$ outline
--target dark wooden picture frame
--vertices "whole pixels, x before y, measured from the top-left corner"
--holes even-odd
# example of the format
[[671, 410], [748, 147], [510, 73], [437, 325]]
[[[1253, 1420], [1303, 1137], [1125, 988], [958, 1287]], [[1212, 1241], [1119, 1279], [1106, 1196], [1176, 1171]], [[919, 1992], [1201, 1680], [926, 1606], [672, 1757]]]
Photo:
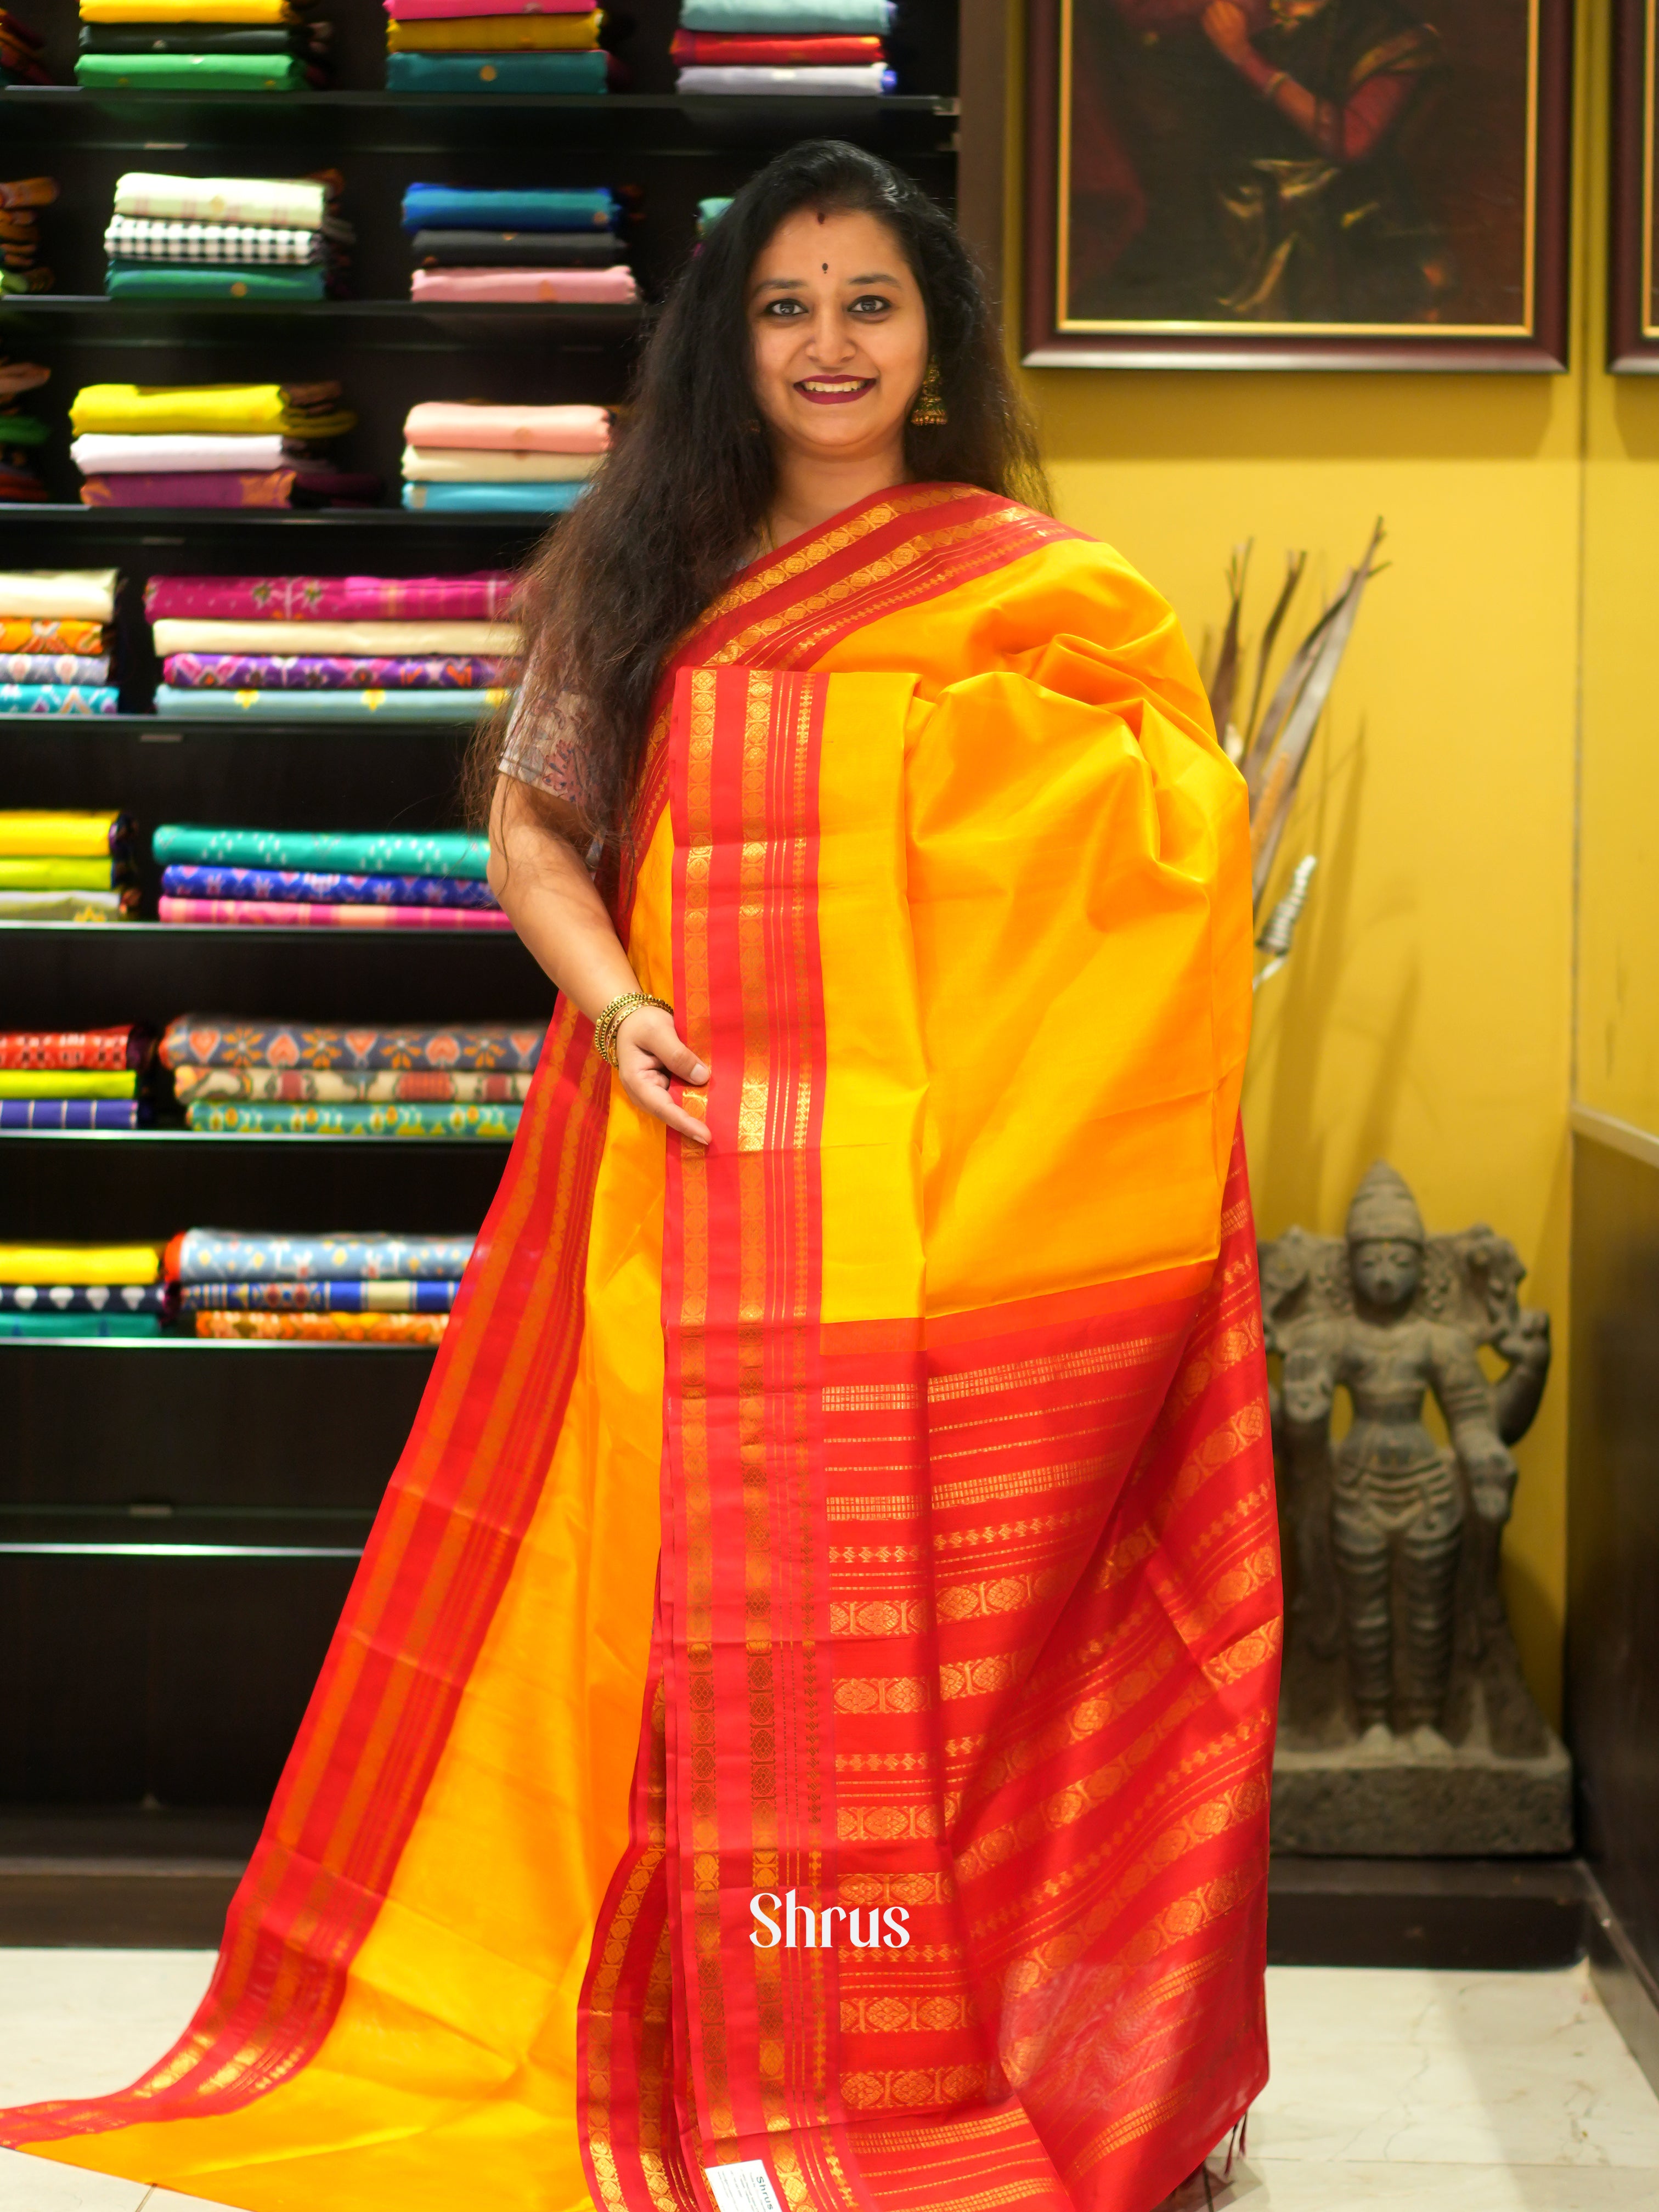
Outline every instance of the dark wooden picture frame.
[[[1557, 372], [1566, 368], [1573, 0], [1240, 0], [1251, 42], [1265, 29], [1292, 38], [1328, 9], [1353, 7], [1358, 35], [1374, 38], [1358, 15], [1402, 26], [1408, 90], [1383, 94], [1377, 164], [1321, 162], [1310, 140], [1302, 165], [1284, 159], [1298, 95], [1316, 118], [1331, 116], [1288, 69], [1272, 70], [1273, 45], [1230, 65], [1208, 33], [1200, 36], [1203, 0], [1028, 0], [1024, 360], [1028, 367]], [[1167, 146], [1192, 143], [1198, 158], [1187, 168], [1165, 159], [1189, 209], [1206, 149], [1238, 143], [1201, 128], [1203, 114], [1224, 113], [1254, 131], [1252, 118], [1283, 103], [1260, 135], [1274, 158], [1241, 159], [1245, 168], [1324, 171], [1330, 204], [1307, 220], [1324, 231], [1297, 232], [1291, 192], [1279, 193], [1254, 229], [1227, 224], [1241, 212], [1241, 195], [1214, 189], [1186, 232], [1165, 213], [1162, 240], [1154, 217], [1164, 203], [1141, 187], [1126, 102], [1143, 105], [1131, 125], [1164, 131]], [[1369, 301], [1434, 301], [1389, 320], [1374, 305], [1359, 313], [1267, 319], [1270, 291], [1282, 298], [1297, 268]], [[1414, 139], [1425, 191], [1402, 151], [1389, 167], [1401, 179], [1399, 204], [1390, 209], [1382, 155], [1405, 143], [1409, 109], [1391, 118], [1387, 103], [1416, 99], [1413, 70], [1436, 93], [1437, 112], [1426, 106]], [[1127, 257], [1105, 263], [1097, 241], [1115, 219], [1139, 258], [1134, 274], [1148, 304], [1111, 300], [1109, 289]], [[1200, 111], [1190, 142], [1174, 138], [1170, 82], [1212, 94], [1204, 70], [1239, 73]], [[1193, 300], [1225, 299], [1214, 277], [1222, 250], [1257, 254], [1237, 311], [1200, 312]], [[1477, 67], [1468, 57], [1478, 33], [1510, 13], [1526, 31], [1503, 69]], [[1073, 226], [1079, 197], [1071, 151], [1080, 93], [1094, 171], [1087, 228]], [[1140, 52], [1189, 73], [1136, 93]], [[1384, 242], [1367, 263], [1343, 264], [1356, 220]], [[1204, 238], [1212, 259], [1200, 272], [1197, 252], [1187, 270], [1167, 244]], [[1508, 117], [1502, 145], [1483, 143], [1470, 114]], [[1074, 236], [1095, 246], [1091, 271], [1073, 248]], [[1659, 0], [1620, 0], [1641, 19]]]
[[1613, 38], [1608, 368], [1618, 374], [1659, 374], [1659, 284], [1656, 284], [1655, 244], [1659, 219], [1656, 194], [1659, 174], [1656, 161], [1656, 109], [1659, 105], [1659, 40], [1656, 40], [1656, 0], [1617, 0]]

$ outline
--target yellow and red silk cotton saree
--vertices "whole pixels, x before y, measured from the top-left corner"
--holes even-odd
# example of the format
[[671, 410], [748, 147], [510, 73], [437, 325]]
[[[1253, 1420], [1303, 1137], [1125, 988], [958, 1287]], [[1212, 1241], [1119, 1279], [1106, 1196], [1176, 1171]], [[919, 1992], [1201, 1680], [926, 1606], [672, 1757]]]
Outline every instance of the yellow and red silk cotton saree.
[[638, 973], [710, 1063], [706, 1153], [636, 1113], [561, 1005], [502, 1184], [196, 2019], [173, 2052], [124, 2094], [9, 2113], [5, 2142], [259, 2212], [763, 2212], [1148, 2211], [1229, 2130], [1264, 2081], [1264, 1874], [1280, 1610], [1266, 1391], [1249, 1208], [1235, 1132], [1251, 983], [1246, 808], [1169, 609], [1110, 551], [1009, 501], [958, 486], [915, 485], [870, 500], [741, 573], [680, 650], [665, 681], [616, 908]]

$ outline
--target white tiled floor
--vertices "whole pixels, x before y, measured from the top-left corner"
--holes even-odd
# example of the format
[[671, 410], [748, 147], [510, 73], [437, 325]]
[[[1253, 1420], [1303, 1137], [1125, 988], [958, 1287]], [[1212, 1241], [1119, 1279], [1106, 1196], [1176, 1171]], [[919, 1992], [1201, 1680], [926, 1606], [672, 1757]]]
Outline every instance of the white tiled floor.
[[[1211, 2191], [1218, 2212], [1659, 2212], [1659, 2105], [1579, 1970], [1550, 1974], [1462, 1974], [1293, 1968], [1268, 1975], [1274, 2077], [1250, 2119], [1249, 2157]], [[161, 2051], [193, 2009], [213, 1963], [207, 1954], [0, 1950], [0, 2105], [122, 2086]], [[204, 2212], [204, 2202], [0, 2151], [0, 2212]], [[1195, 2185], [1184, 2193], [1182, 2212], [1200, 2212], [1205, 2192]], [[521, 2212], [521, 2207], [479, 2207], [466, 2212]]]

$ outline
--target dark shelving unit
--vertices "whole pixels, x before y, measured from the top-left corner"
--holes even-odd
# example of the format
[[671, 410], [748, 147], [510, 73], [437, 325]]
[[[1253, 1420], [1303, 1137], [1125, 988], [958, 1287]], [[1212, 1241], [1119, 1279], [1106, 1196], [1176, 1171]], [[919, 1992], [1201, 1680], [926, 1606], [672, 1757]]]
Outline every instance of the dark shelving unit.
[[[889, 99], [683, 99], [668, 57], [676, 0], [641, 0], [619, 53], [629, 84], [599, 98], [392, 95], [383, 89], [384, 13], [368, 0], [324, 0], [335, 27], [337, 89], [290, 95], [92, 93], [65, 83], [0, 92], [5, 173], [55, 174], [64, 194], [44, 218], [53, 293], [0, 300], [0, 353], [45, 362], [52, 380], [28, 404], [49, 419], [47, 504], [0, 508], [0, 567], [118, 567], [126, 580], [117, 621], [122, 714], [77, 720], [0, 717], [0, 807], [123, 807], [140, 828], [143, 920], [112, 927], [0, 923], [0, 1028], [88, 1026], [201, 1012], [358, 1021], [547, 1018], [552, 989], [510, 933], [183, 927], [158, 922], [148, 831], [179, 818], [288, 828], [429, 829], [453, 823], [465, 727], [389, 721], [160, 716], [142, 586], [153, 572], [428, 574], [520, 565], [545, 526], [532, 518], [409, 514], [397, 505], [403, 416], [422, 398], [607, 402], [620, 397], [654, 305], [694, 245], [696, 200], [732, 191], [781, 143], [836, 135], [872, 146], [952, 205], [958, 140], [956, 0], [902, 0], [894, 53], [901, 89]], [[99, 1834], [124, 1865], [179, 1850], [169, 1826], [240, 1808], [240, 1850], [278, 1772], [349, 1583], [356, 1553], [416, 1413], [432, 1356], [421, 1349], [166, 1340], [0, 1342], [0, 1803], [76, 1865]], [[192, 1224], [470, 1234], [483, 1220], [507, 1155], [495, 1143], [196, 1135], [166, 1109], [138, 1133], [9, 1133], [0, 1138], [0, 1238], [159, 1239]], [[339, 379], [359, 427], [332, 447], [341, 465], [384, 480], [381, 505], [316, 511], [97, 509], [79, 505], [66, 412], [82, 384]], [[345, 175], [342, 213], [356, 229], [348, 297], [320, 303], [112, 301], [103, 295], [102, 233], [124, 169], [297, 176], [328, 162]], [[411, 302], [399, 202], [410, 182], [608, 185], [626, 196], [640, 307], [430, 306]], [[70, 0], [49, 0], [47, 63], [70, 80], [77, 29]], [[52, 1941], [94, 1924], [52, 1890]], [[10, 1879], [0, 1833], [0, 1920]]]

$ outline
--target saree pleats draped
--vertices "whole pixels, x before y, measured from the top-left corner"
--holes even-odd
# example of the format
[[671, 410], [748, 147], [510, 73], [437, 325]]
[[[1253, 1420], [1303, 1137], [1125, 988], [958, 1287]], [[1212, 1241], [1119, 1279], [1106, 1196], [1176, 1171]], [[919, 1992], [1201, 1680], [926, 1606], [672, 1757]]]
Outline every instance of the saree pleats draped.
[[270, 2212], [485, 2205], [611, 2212], [914, 2212], [965, 2205], [1148, 2212], [1237, 2120], [1264, 2080], [1265, 1850], [1280, 1599], [1249, 1200], [1234, 1133], [1250, 1000], [1246, 808], [1168, 609], [1109, 552], [988, 494], [927, 484], [880, 495], [742, 573], [681, 648], [665, 681], [614, 903], [638, 975], [710, 1064], [708, 1152], [680, 1145], [627, 1103], [568, 1006], [555, 1015], [508, 1164], [197, 2019], [173, 2053], [121, 2095], [9, 2113], [0, 2136], [46, 2154]]

